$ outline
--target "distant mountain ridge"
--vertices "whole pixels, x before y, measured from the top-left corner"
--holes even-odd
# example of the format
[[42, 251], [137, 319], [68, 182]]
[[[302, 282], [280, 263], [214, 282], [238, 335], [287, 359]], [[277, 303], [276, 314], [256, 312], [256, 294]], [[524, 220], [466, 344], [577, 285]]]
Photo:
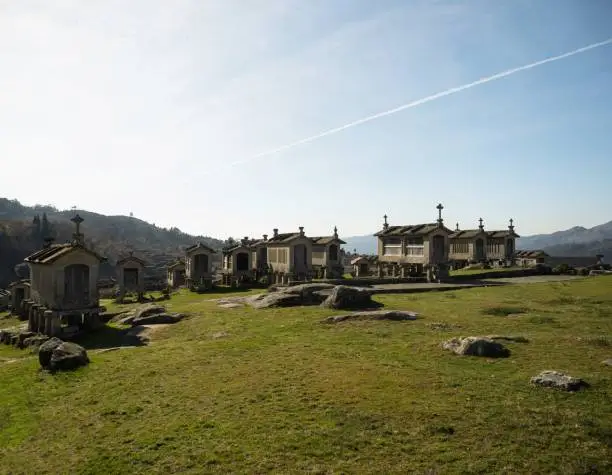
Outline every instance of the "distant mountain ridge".
[[[589, 228], [575, 226], [569, 229], [548, 234], [540, 234], [522, 237], [517, 240], [517, 250], [526, 250], [541, 249], [554, 256], [593, 256], [597, 254], [602, 254], [612, 259], [612, 221]], [[377, 254], [376, 239], [373, 235], [367, 235], [344, 237], [343, 239], [347, 244], [343, 247], [352, 252], [354, 248], [359, 254]]]
[[[108, 216], [83, 210], [66, 210], [62, 211], [47, 205], [24, 206], [16, 200], [0, 198], [0, 289], [17, 278], [13, 271], [14, 266], [22, 262], [24, 257], [40, 248], [49, 229], [56, 242], [65, 242], [71, 238], [75, 226], [69, 221], [77, 212], [84, 220], [81, 228], [87, 244], [91, 246], [100, 254], [108, 258], [108, 262], [101, 269], [102, 277], [114, 276], [114, 263], [130, 251], [146, 261], [148, 275], [165, 276], [165, 265], [184, 254], [183, 249], [200, 241], [215, 249], [221, 249], [225, 241], [206, 236], [195, 236], [184, 233], [177, 228], [161, 228], [134, 217], [122, 216]], [[40, 223], [43, 227], [48, 226], [47, 230], [42, 230]]]

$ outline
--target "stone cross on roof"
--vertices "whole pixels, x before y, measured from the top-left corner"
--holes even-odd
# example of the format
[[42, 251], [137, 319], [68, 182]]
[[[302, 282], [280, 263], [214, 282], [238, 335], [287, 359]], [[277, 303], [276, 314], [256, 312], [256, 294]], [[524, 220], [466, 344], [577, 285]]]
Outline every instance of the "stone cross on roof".
[[77, 214], [70, 220], [75, 224], [76, 228], [75, 232], [73, 235], [73, 237], [76, 243], [80, 244], [82, 241], [83, 236], [80, 232], [80, 224], [85, 220], [78, 214]]
[[440, 202], [436, 207], [438, 210], [438, 223], [441, 224], [443, 220], [442, 219], [442, 211], [444, 207], [443, 206]]
[[338, 235], [338, 231], [337, 226], [334, 226], [334, 237], [337, 237]]
[[514, 229], [513, 220], [514, 219], [510, 218], [509, 223], [509, 229], [512, 230]]
[[483, 230], [484, 228], [483, 223], [483, 219], [481, 218], [479, 218], [479, 229]]
[[459, 231], [460, 230], [458, 221], [456, 224], [456, 229], [454, 230]]
[[389, 225], [388, 224], [387, 220], [388, 216], [386, 214], [383, 216], [384, 220], [383, 228], [386, 229], [387, 229]]

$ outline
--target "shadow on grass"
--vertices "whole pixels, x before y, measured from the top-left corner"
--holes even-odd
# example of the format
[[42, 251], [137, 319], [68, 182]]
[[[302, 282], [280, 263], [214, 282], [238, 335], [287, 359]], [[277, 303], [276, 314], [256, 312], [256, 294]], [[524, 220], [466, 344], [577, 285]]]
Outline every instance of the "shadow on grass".
[[73, 341], [79, 344], [88, 350], [113, 348], [131, 346], [146, 346], [147, 343], [139, 336], [137, 331], [133, 328], [119, 328], [106, 325], [95, 331], [76, 337]]

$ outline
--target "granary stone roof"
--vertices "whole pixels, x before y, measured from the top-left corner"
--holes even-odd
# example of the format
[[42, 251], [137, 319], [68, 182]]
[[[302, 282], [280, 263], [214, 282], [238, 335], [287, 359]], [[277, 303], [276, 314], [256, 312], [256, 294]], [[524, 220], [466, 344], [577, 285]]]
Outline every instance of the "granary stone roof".
[[8, 287], [9, 289], [18, 285], [21, 285], [30, 286], [30, 280], [28, 279], [20, 279], [22, 280], [15, 281], [10, 283]]
[[172, 269], [181, 266], [185, 266], [185, 262], [183, 260], [179, 259], [166, 267], [169, 269]]
[[199, 249], [203, 249], [208, 251], [211, 253], [216, 253], [216, 251], [210, 247], [206, 245], [201, 242], [198, 242], [198, 243], [189, 247], [184, 250], [188, 254], [193, 252]]
[[275, 243], [281, 243], [288, 242], [299, 237], [303, 237], [299, 232], [296, 232], [292, 233], [279, 233], [276, 235], [274, 235], [268, 239], [268, 242]]
[[451, 239], [464, 239], [473, 238], [481, 234], [483, 234], [487, 235], [487, 232], [483, 230], [479, 229], [469, 229], [465, 230], [458, 230], [460, 231], [455, 230], [450, 236]]
[[340, 239], [336, 236], [331, 235], [333, 236], [313, 237], [309, 238], [312, 240], [314, 244], [319, 245], [323, 245], [328, 244], [334, 242], [336, 242], [340, 244], [346, 244], [346, 242]]
[[501, 230], [487, 231], [487, 236], [491, 238], [499, 238], [508, 237], [519, 238], [520, 236], [512, 230], [512, 231], [508, 229], [504, 230]]
[[384, 237], [401, 236], [415, 237], [420, 236], [425, 236], [434, 231], [441, 229], [450, 234], [453, 232], [444, 226], [437, 223], [425, 223], [423, 224], [396, 226], [390, 226], [374, 234], [374, 236]]
[[143, 260], [135, 256], [131, 255], [129, 255], [117, 261], [116, 265], [122, 265], [130, 261], [133, 261], [138, 263], [143, 266], [145, 266], [146, 264], [147, 263]]
[[79, 243], [67, 243], [65, 244], [53, 244], [46, 248], [35, 252], [24, 259], [25, 262], [37, 264], [51, 264], [61, 257], [66, 255], [76, 250], [80, 250], [90, 254], [97, 258], [101, 262], [106, 261], [106, 258], [85, 247]]

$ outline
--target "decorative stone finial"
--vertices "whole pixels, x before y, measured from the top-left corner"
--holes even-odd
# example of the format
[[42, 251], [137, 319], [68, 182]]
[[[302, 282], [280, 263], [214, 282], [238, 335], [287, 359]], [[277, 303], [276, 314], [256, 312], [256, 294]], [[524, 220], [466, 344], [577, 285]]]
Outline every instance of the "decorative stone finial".
[[383, 216], [384, 220], [383, 229], [387, 230], [389, 226], [388, 223], [387, 218], [388, 220], [388, 216], [386, 214]]
[[455, 231], [460, 231], [459, 225], [458, 221], [456, 224], [456, 228]]
[[441, 225], [442, 225], [443, 220], [442, 217], [442, 211], [444, 207], [443, 206], [440, 202], [436, 207], [438, 211], [438, 224]]
[[273, 231], [273, 236], [276, 237], [278, 236], [278, 228], [274, 228]]
[[513, 219], [511, 218], [510, 217], [509, 224], [509, 229], [510, 231], [514, 231]]
[[263, 234], [263, 240], [266, 241], [267, 241], [268, 237], [268, 236], [267, 234]]
[[74, 242], [77, 244], [81, 244], [83, 236], [80, 232], [80, 224], [84, 221], [83, 217], [82, 219], [78, 213], [70, 220], [75, 224], [76, 228], [75, 232], [73, 235]]
[[481, 218], [479, 218], [479, 228], [481, 231], [484, 230], [483, 221], [483, 219]]
[[338, 236], [338, 231], [337, 226], [334, 226], [334, 237], [337, 238]]
[[303, 236], [304, 234], [304, 228], [305, 227], [301, 226], [299, 228], [300, 235]]

